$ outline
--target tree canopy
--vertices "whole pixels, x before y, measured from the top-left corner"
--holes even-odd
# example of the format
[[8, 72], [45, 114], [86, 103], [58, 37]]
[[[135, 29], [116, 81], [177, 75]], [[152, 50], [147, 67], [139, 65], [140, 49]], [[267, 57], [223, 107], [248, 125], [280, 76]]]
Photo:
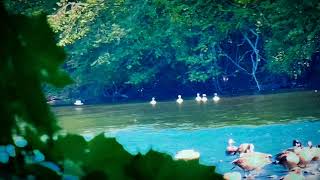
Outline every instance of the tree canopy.
[[135, 1], [113, 0], [109, 1], [97, 0], [79, 0], [75, 1], [61, 0], [55, 4], [49, 3], [36, 3], [30, 0], [26, 9], [11, 1], [7, 1], [7, 7], [14, 13], [29, 13], [33, 6], [34, 12], [41, 11], [49, 13], [48, 18], [50, 25], [57, 34], [58, 44], [67, 50], [68, 58], [64, 67], [72, 76], [76, 83], [64, 92], [69, 92], [66, 96], [75, 96], [110, 97], [128, 93], [128, 91], [133, 91], [138, 94], [151, 88], [154, 92], [158, 88], [169, 88], [169, 86], [194, 88], [198, 84], [206, 85], [206, 90], [213, 89], [220, 92], [222, 86], [237, 87], [238, 79], [245, 78], [249, 87], [253, 87], [257, 90], [263, 90], [265, 82], [272, 77], [280, 76], [294, 81], [310, 69], [310, 64], [313, 55], [319, 51], [319, 32], [320, 6], [317, 0], [295, 0], [291, 1], [281, 0], [274, 1], [270, 0], [259, 1], [249, 0], [192, 0], [188, 1], [174, 0], [139, 0]]

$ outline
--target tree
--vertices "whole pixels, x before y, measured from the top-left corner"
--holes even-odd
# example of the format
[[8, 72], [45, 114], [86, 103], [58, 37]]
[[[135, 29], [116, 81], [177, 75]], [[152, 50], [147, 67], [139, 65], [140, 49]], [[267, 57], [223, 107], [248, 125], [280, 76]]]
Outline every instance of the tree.
[[[310, 68], [310, 57], [319, 50], [319, 16], [319, 3], [315, 0], [308, 0], [288, 2], [284, 0], [276, 1], [268, 1], [239, 0], [229, 1], [205, 0], [198, 1], [166, 0], [129, 1], [117, 0], [106, 1], [94, 0], [73, 1], [61, 0], [55, 7], [54, 11], [48, 11], [46, 6], [40, 6], [31, 0], [29, 6], [42, 7], [42, 11], [51, 13], [48, 17], [54, 30], [58, 33], [59, 45], [64, 46], [68, 53], [68, 58], [64, 67], [76, 81], [75, 85], [65, 90], [76, 97], [84, 95], [99, 98], [104, 95], [109, 96], [148, 88], [155, 92], [158, 86], [165, 86], [167, 81], [172, 87], [173, 84], [191, 86], [196, 83], [205, 84], [207, 89], [220, 89], [220, 83], [229, 78], [233, 79], [241, 76], [249, 76], [248, 82], [253, 80], [259, 92], [265, 76], [290, 76], [294, 79]], [[18, 9], [16, 3], [11, 3], [10, 9], [22, 12], [24, 7]], [[240, 63], [230, 61], [239, 61], [235, 58], [243, 59]], [[25, 12], [30, 12], [30, 8], [26, 8]], [[231, 65], [238, 68], [239, 73]], [[239, 68], [236, 64], [246, 70]]]
[[[243, 38], [242, 42], [238, 42], [236, 45], [236, 49], [235, 52], [237, 53], [229, 53], [233, 55], [231, 57], [229, 54], [221, 49], [221, 55], [231, 62], [237, 69], [236, 71], [241, 71], [248, 75], [252, 77], [255, 83], [258, 90], [259, 92], [261, 89], [260, 85], [259, 80], [258, 81], [256, 74], [260, 71], [261, 65], [259, 65], [263, 58], [260, 54], [259, 49], [259, 44], [259, 39], [260, 35], [252, 30], [250, 30], [251, 34], [255, 38], [253, 42], [250, 38], [248, 34], [244, 34], [242, 33]], [[243, 45], [247, 42], [247, 46]], [[249, 60], [251, 63], [246, 62]], [[248, 45], [250, 49], [248, 51]], [[250, 66], [247, 65], [250, 64]]]
[[12, 142], [11, 136], [13, 132], [19, 132], [21, 127], [16, 124], [27, 126], [31, 126], [39, 130], [39, 133], [45, 133], [51, 136], [58, 128], [54, 117], [46, 104], [46, 100], [42, 92], [42, 82], [50, 83], [56, 86], [63, 86], [69, 82], [71, 82], [65, 72], [58, 68], [63, 62], [65, 55], [62, 48], [56, 47], [56, 43], [53, 36], [53, 33], [47, 24], [45, 16], [38, 16], [34, 18], [30, 18], [19, 15], [10, 15], [2, 9], [3, 7], [1, 3], [0, 8], [2, 29], [1, 27], [0, 38], [2, 43], [1, 48], [1, 76], [0, 91], [3, 96], [0, 105], [3, 125], [0, 130], [0, 145]]
[[[290, 1], [281, 0], [279, 1], [265, 1], [260, 4], [261, 13], [263, 13], [265, 17], [261, 22], [263, 28], [262, 28], [265, 38], [265, 49], [268, 61], [267, 65], [269, 70], [275, 73], [286, 73], [294, 77], [301, 75], [305, 70], [310, 68], [310, 63], [311, 57], [314, 53], [319, 51], [319, 37], [320, 27], [319, 23], [320, 11], [319, 13], [320, 6], [319, 2], [315, 0], [306, 0], [300, 1], [296, 0]], [[271, 34], [267, 32], [271, 30]]]

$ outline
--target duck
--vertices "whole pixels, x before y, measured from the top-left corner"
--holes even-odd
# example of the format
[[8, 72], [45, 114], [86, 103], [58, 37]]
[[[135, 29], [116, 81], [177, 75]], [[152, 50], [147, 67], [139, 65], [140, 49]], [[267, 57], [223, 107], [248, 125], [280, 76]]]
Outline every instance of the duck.
[[[287, 151], [294, 152], [296, 154], [297, 154], [302, 151], [303, 148], [301, 142], [298, 140], [293, 140], [292, 145], [293, 146], [281, 152], [283, 153]], [[281, 154], [280, 152], [279, 154]]]
[[218, 93], [214, 93], [213, 101], [216, 102], [217, 102], [221, 99], [220, 98], [217, 94]]
[[302, 146], [302, 144], [299, 140], [295, 139], [294, 139], [292, 143], [292, 144], [294, 148], [297, 147], [301, 148]]
[[280, 178], [280, 180], [304, 180], [305, 178], [302, 174], [302, 172], [300, 168], [298, 167], [291, 169], [291, 171], [285, 176]]
[[197, 102], [201, 102], [202, 98], [200, 97], [200, 93], [197, 93], [197, 95], [195, 99]]
[[228, 172], [223, 175], [224, 180], [241, 180], [242, 178], [241, 173], [237, 172]]
[[201, 102], [202, 101], [203, 102], [207, 102], [208, 98], [207, 100], [206, 94], [202, 94]]
[[152, 100], [150, 102], [151, 105], [154, 105], [158, 102], [155, 101], [155, 97], [152, 97]]
[[300, 158], [299, 167], [306, 167], [307, 165], [308, 164], [313, 160], [316, 154], [315, 151], [316, 150], [313, 146], [312, 148], [312, 142], [310, 141], [308, 141], [308, 145], [307, 147], [303, 147], [300, 151], [296, 152], [296, 153], [299, 157]]
[[277, 163], [282, 164], [290, 169], [297, 167], [300, 167], [305, 168], [312, 160], [317, 159], [318, 150], [312, 146], [312, 142], [310, 141], [308, 142], [308, 146], [306, 147], [302, 147], [302, 144], [297, 140], [293, 140], [293, 147], [286, 150], [280, 153], [276, 156], [276, 161]]
[[60, 100], [56, 97], [54, 96], [50, 97], [48, 97], [47, 100], [47, 104], [54, 105], [56, 104], [56, 100]]
[[308, 147], [307, 149], [310, 153], [313, 156], [312, 161], [316, 161], [320, 159], [320, 150], [319, 145], [316, 147], [314, 147], [311, 141], [308, 141]]
[[233, 155], [237, 153], [238, 149], [238, 147], [233, 145], [235, 142], [233, 139], [229, 139], [228, 141], [228, 145], [226, 149], [226, 153], [229, 154]]
[[320, 145], [316, 146], [318, 147], [313, 147], [313, 151], [314, 155], [313, 161], [316, 161], [320, 159]]
[[192, 160], [199, 159], [200, 157], [200, 153], [192, 149], [185, 149], [187, 150], [182, 150], [177, 152], [175, 155], [174, 159], [177, 160]]
[[272, 163], [271, 159], [272, 155], [264, 153], [258, 152], [247, 152], [249, 153], [244, 153], [237, 159], [231, 162], [235, 165], [239, 167], [245, 171], [245, 172], [248, 171], [260, 170], [265, 166]]
[[289, 148], [285, 150], [280, 153], [277, 154], [275, 160], [276, 158], [276, 164], [281, 164], [288, 167], [290, 169], [297, 166], [300, 161], [300, 159], [298, 155], [297, 155], [302, 149], [302, 145], [299, 140], [295, 140], [297, 139], [293, 140], [292, 145], [294, 147]]
[[280, 164], [288, 168], [288, 169], [292, 169], [293, 168], [298, 167], [298, 165], [300, 161], [300, 157], [295, 153], [291, 151], [285, 151], [276, 155], [276, 163], [279, 164]]
[[297, 154], [298, 154], [302, 151], [303, 147], [301, 142], [300, 141], [295, 139], [294, 141], [293, 139], [293, 144], [292, 142], [293, 147], [288, 149], [288, 150], [293, 152]]
[[74, 103], [74, 105], [79, 106], [83, 105], [84, 103], [80, 100], [76, 100]]
[[182, 100], [181, 95], [178, 95], [178, 99], [176, 101], [178, 104], [182, 104], [183, 102], [183, 98]]
[[240, 144], [237, 150], [237, 151], [240, 155], [244, 153], [254, 152], [254, 145], [250, 143], [242, 143], [244, 144]]

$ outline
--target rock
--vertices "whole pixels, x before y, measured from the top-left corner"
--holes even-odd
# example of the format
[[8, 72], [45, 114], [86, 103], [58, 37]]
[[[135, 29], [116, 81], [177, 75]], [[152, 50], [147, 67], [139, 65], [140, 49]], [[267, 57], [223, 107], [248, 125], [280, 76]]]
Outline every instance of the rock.
[[190, 150], [182, 150], [177, 152], [174, 158], [177, 160], [190, 160], [199, 159], [200, 155], [200, 153], [192, 149]]
[[241, 180], [242, 178], [241, 174], [238, 172], [227, 172], [229, 173], [225, 173], [223, 176], [224, 179], [227, 180]]

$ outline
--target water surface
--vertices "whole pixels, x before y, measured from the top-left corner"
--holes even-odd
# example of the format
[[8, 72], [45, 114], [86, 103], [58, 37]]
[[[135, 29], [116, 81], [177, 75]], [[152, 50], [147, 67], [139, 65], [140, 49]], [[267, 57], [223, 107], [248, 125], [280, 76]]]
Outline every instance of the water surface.
[[212, 100], [204, 104], [195, 102], [194, 100], [185, 100], [182, 105], [178, 105], [174, 100], [166, 102], [159, 102], [153, 107], [148, 102], [144, 103], [113, 105], [94, 105], [77, 107], [73, 106], [65, 107], [56, 107], [54, 110], [60, 121], [61, 126], [70, 132], [77, 133], [88, 131], [100, 132], [111, 129], [119, 129], [134, 126], [145, 126], [150, 125], [156, 128], [175, 128], [188, 129], [211, 128], [227, 126], [242, 125], [260, 125], [278, 123], [284, 123], [292, 121], [307, 120], [316, 120], [320, 119], [320, 93], [310, 92], [297, 92], [293, 93], [284, 93], [267, 95], [249, 96], [233, 97], [223, 98], [218, 103], [214, 103]]
[[[230, 162], [236, 157], [226, 156], [224, 152], [228, 138], [233, 138], [238, 144], [245, 142], [254, 143], [257, 151], [275, 154], [291, 146], [292, 139], [300, 139], [303, 143], [310, 139], [316, 144], [320, 144], [320, 93], [310, 92], [299, 92], [251, 96], [247, 96], [222, 98], [217, 104], [212, 101], [201, 105], [193, 100], [187, 100], [181, 105], [176, 104], [175, 100], [168, 102], [158, 102], [156, 106], [151, 106], [148, 102], [144, 103], [113, 105], [99, 105], [76, 107], [72, 106], [68, 107], [57, 107], [53, 109], [59, 118], [59, 123], [65, 130], [69, 132], [82, 134], [86, 137], [90, 137], [94, 134], [105, 132], [108, 136], [115, 137], [130, 153], [135, 154], [139, 152], [145, 153], [151, 148], [161, 152], [165, 152], [172, 155], [179, 150], [193, 148], [201, 153], [200, 163], [204, 164], [217, 166], [218, 172], [223, 173], [229, 171], [233, 167]], [[269, 165], [258, 179], [263, 179], [266, 175], [275, 174], [279, 176], [286, 174], [286, 170], [282, 167], [274, 165]], [[237, 167], [235, 170], [240, 171]]]

